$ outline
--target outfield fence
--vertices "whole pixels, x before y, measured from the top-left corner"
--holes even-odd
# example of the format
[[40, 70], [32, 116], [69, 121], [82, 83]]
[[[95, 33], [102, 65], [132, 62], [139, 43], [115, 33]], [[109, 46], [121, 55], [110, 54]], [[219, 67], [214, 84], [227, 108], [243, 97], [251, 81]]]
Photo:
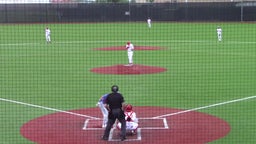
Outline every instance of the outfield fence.
[[155, 21], [252, 21], [256, 20], [256, 14], [255, 16], [256, 7], [256, 3], [250, 2], [245, 2], [241, 3], [237, 2], [224, 2], [218, 3], [219, 2], [208, 3], [210, 2], [203, 3], [199, 3], [189, 2], [187, 3], [92, 3], [48, 4], [0, 4], [0, 23], [25, 23], [68, 22], [116, 22], [139, 21], [145, 21], [149, 17]]

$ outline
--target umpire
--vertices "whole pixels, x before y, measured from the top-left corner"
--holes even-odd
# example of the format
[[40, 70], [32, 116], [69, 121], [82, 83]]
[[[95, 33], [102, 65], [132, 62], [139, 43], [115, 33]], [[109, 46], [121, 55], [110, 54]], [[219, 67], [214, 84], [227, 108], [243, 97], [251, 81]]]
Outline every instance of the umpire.
[[109, 112], [108, 117], [108, 121], [107, 126], [105, 130], [104, 135], [102, 139], [104, 140], [108, 140], [110, 132], [111, 129], [116, 120], [117, 119], [118, 119], [122, 126], [121, 127], [121, 141], [125, 140], [126, 138], [126, 125], [125, 116], [123, 108], [125, 107], [124, 100], [124, 99], [121, 93], [118, 93], [118, 89], [119, 89], [117, 85], [113, 85], [111, 88], [112, 93], [111, 93], [107, 96], [106, 103], [106, 108], [107, 108]]

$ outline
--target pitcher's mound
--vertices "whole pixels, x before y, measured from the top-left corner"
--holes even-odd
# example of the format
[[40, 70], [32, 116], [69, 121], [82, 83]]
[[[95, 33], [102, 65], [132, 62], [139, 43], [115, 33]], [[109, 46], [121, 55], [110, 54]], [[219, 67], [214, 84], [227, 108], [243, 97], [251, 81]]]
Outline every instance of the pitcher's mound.
[[[99, 48], [94, 48], [94, 50], [107, 51], [116, 51], [125, 50], [127, 49], [123, 46], [113, 46], [109, 47], [105, 47]], [[163, 50], [165, 49], [160, 47], [154, 46], [135, 46], [135, 51], [140, 50]]]
[[118, 65], [108, 66], [95, 68], [91, 69], [91, 72], [102, 74], [108, 74], [125, 75], [130, 75], [145, 74], [149, 74], [160, 73], [166, 71], [166, 68], [151, 66], [142, 65], [136, 64], [131, 66], [129, 65], [124, 65], [120, 64]]

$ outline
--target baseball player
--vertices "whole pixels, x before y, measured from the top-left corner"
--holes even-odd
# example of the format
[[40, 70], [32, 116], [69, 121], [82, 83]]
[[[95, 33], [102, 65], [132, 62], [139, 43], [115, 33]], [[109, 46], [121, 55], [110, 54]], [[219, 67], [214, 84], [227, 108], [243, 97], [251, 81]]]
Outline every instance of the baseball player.
[[127, 42], [126, 47], [128, 55], [128, 59], [129, 63], [128, 66], [132, 66], [133, 64], [133, 57], [134, 47], [132, 43], [131, 42]]
[[47, 27], [46, 26], [45, 32], [46, 42], [49, 43], [51, 42], [51, 36], [50, 38], [51, 33], [50, 29]]
[[102, 113], [103, 117], [102, 128], [105, 128], [107, 126], [108, 118], [108, 111], [105, 106], [106, 102], [106, 97], [107, 99], [108, 94], [103, 94], [105, 95], [102, 95], [97, 104], [97, 105], [100, 109]]
[[[136, 134], [136, 133], [138, 126], [138, 120], [136, 116], [136, 114], [132, 109], [132, 105], [128, 104], [127, 104], [125, 109], [125, 113], [126, 127], [127, 132], [131, 132], [131, 134]], [[118, 123], [117, 126], [118, 129], [121, 129], [121, 123]]]
[[217, 33], [218, 41], [222, 41], [222, 30], [220, 26], [218, 26], [217, 29]]
[[151, 19], [149, 18], [147, 19], [148, 27], [149, 28], [151, 28]]

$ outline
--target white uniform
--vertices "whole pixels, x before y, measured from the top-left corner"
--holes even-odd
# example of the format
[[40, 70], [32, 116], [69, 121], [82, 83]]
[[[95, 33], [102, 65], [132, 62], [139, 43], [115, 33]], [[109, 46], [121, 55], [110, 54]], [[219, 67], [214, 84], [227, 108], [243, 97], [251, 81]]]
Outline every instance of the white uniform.
[[132, 43], [128, 42], [126, 46], [127, 51], [128, 55], [128, 57], [129, 65], [133, 65], [133, 57], [134, 47]]
[[108, 118], [108, 111], [105, 107], [106, 101], [106, 97], [107, 99], [108, 94], [106, 94], [102, 95], [102, 96], [99, 100], [97, 104], [97, 105], [100, 109], [102, 113], [103, 117], [102, 127], [105, 128], [107, 126]]
[[50, 39], [51, 32], [49, 28], [46, 28], [45, 31], [46, 42], [49, 43], [51, 42], [51, 37]]
[[147, 19], [148, 27], [151, 28], [151, 19], [149, 18]]
[[[137, 130], [138, 126], [138, 120], [135, 112], [133, 111], [129, 111], [131, 112], [125, 112], [126, 126], [126, 128], [127, 132], [131, 131], [133, 133]], [[121, 124], [120, 121], [117, 125], [118, 129], [121, 129]]]
[[222, 30], [219, 26], [217, 29], [217, 33], [218, 41], [222, 41]]

